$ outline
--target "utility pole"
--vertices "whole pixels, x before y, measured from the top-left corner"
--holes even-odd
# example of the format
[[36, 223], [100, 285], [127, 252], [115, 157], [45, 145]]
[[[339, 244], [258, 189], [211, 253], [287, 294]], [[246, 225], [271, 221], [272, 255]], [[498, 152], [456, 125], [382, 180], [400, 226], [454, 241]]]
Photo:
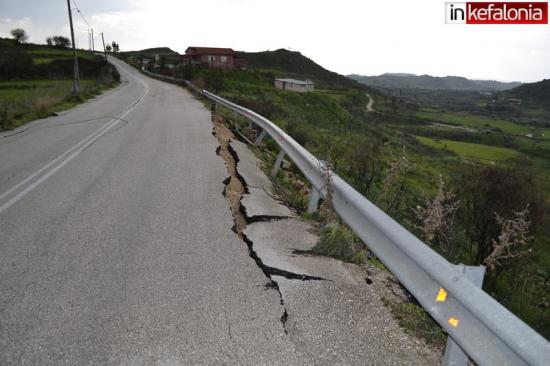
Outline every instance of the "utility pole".
[[92, 53], [96, 52], [95, 51], [94, 37], [93, 28], [91, 30], [92, 49]]
[[105, 61], [107, 61], [107, 56], [106, 49], [105, 45], [103, 32], [101, 32], [101, 36], [104, 50]]
[[74, 95], [78, 94], [80, 89], [78, 61], [75, 41], [73, 25], [71, 8], [70, 4], [70, 0], [67, 0], [69, 18], [70, 22], [71, 35], [73, 52], [74, 54], [74, 75], [72, 92]]

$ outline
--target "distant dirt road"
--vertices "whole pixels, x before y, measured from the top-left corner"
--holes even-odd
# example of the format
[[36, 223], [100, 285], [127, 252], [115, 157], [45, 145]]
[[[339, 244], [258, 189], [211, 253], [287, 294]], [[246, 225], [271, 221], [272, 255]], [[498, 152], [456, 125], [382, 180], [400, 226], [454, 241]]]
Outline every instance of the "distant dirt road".
[[367, 105], [367, 111], [370, 112], [376, 112], [372, 107], [374, 102], [373, 98], [369, 95], [371, 94], [366, 93], [366, 94], [369, 99], [369, 101]]

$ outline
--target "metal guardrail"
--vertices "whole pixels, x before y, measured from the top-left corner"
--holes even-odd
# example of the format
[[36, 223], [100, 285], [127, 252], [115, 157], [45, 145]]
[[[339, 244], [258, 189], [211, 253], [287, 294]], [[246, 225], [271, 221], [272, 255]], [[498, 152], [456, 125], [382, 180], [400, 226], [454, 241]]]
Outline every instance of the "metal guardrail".
[[[333, 190], [333, 207], [346, 224], [365, 242], [368, 247], [412, 294], [423, 307], [453, 339], [448, 344], [444, 360], [445, 364], [465, 364], [461, 359], [463, 352], [479, 365], [550, 365], [550, 343], [481, 289], [483, 269], [453, 265], [413, 235], [363, 196], [336, 174], [332, 174], [330, 180]], [[205, 90], [201, 90], [188, 81], [144, 72], [158, 79], [184, 84], [212, 101], [245, 117], [263, 130], [256, 142], [268, 135], [277, 143], [281, 150], [271, 174], [275, 176], [285, 154], [296, 165], [312, 185], [309, 210], [315, 210], [325, 190], [326, 180], [323, 163], [306, 150], [272, 122], [256, 113]]]

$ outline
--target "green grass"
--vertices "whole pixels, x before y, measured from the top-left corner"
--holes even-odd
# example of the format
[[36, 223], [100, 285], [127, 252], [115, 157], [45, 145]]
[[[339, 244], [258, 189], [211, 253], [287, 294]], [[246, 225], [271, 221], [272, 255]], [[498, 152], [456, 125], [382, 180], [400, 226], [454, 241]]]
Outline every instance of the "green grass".
[[[37, 57], [50, 58], [60, 58], [71, 57], [73, 56], [73, 52], [72, 48], [61, 48], [53, 47], [42, 45], [25, 45], [25, 51], [30, 54], [33, 58]], [[77, 50], [77, 54], [79, 58], [93, 59], [93, 55], [89, 52], [81, 50]]]
[[442, 329], [429, 315], [421, 306], [413, 303], [402, 303], [400, 304], [388, 304], [393, 314], [396, 318], [401, 326], [405, 329], [407, 333], [414, 335], [423, 339], [429, 344], [433, 344], [441, 347], [444, 345], [447, 339], [446, 335]]
[[57, 59], [69, 59], [70, 57], [68, 56], [66, 57], [49, 58], [45, 57], [37, 57], [33, 58], [33, 63], [38, 65], [39, 64], [43, 64], [50, 63]]
[[502, 161], [519, 156], [519, 152], [511, 149], [486, 145], [448, 140], [438, 140], [420, 136], [415, 137], [422, 143], [428, 146], [440, 149], [448, 150], [460, 156], [470, 159], [482, 161]]
[[327, 95], [334, 99], [335, 101], [340, 102], [344, 101], [348, 93], [341, 91], [336, 90], [320, 89], [316, 89], [314, 93], [318, 93], [322, 95]]
[[[72, 85], [72, 80], [27, 80], [23, 81], [0, 81], [0, 104], [2, 101], [17, 102], [21, 102], [28, 100], [37, 99], [35, 98], [48, 95], [51, 96], [56, 96], [65, 95], [71, 91]], [[91, 80], [81, 80], [81, 87], [85, 89], [92, 85], [95, 81]]]
[[28, 121], [49, 116], [58, 111], [68, 109], [85, 100], [98, 94], [108, 86], [96, 80], [81, 80], [80, 86], [81, 91], [78, 97], [71, 96], [72, 86], [72, 80], [36, 80], [34, 81], [6, 81], [0, 82], [0, 130], [5, 129], [12, 129], [17, 127]]
[[424, 110], [416, 113], [417, 117], [423, 118], [431, 120], [474, 128], [482, 130], [490, 128], [494, 128], [499, 129], [506, 133], [516, 135], [524, 135], [532, 132], [536, 129], [530, 127], [521, 125], [508, 121], [496, 118], [492, 118], [464, 113], [443, 112], [439, 112], [431, 110]]
[[336, 222], [334, 222], [325, 226], [322, 231], [317, 244], [313, 249], [314, 254], [329, 256], [341, 259], [348, 262], [361, 263], [364, 261], [364, 255], [355, 249], [355, 241], [354, 236], [351, 231], [344, 226]]

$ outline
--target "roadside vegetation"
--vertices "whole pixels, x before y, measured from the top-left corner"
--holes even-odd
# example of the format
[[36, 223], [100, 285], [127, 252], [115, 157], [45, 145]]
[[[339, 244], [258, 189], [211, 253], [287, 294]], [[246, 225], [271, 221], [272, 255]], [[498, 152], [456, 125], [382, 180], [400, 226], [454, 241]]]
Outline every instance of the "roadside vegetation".
[[[550, 217], [546, 214], [550, 197], [550, 147], [546, 119], [518, 112], [510, 115], [489, 109], [490, 97], [481, 92], [441, 91], [419, 92], [416, 103], [400, 96], [401, 91], [376, 90], [327, 71], [296, 52], [279, 50], [252, 54], [242, 53], [238, 55], [247, 60], [247, 70], [223, 70], [194, 66], [177, 66], [172, 69], [160, 69], [162, 73], [186, 79], [201, 87], [255, 111], [273, 121], [320, 159], [329, 162], [334, 171], [370, 200], [453, 263], [488, 267], [484, 290], [545, 336], [550, 338]], [[354, 235], [322, 206], [321, 210], [308, 216], [321, 224], [321, 239], [313, 251], [357, 263], [367, 261], [380, 268], [384, 268]], [[305, 179], [297, 169], [291, 165], [280, 170], [274, 182], [276, 191], [282, 199], [306, 216], [309, 188]], [[414, 324], [440, 339], [432, 323], [417, 315], [424, 312], [413, 301], [394, 311], [403, 324]], [[316, 91], [303, 94], [274, 89], [272, 80], [277, 77], [309, 78], [316, 83]], [[245, 137], [252, 141], [258, 133], [243, 119], [223, 109], [218, 112]], [[269, 170], [278, 151], [274, 141], [265, 138], [263, 150], [258, 152]], [[367, 92], [375, 99], [375, 112], [367, 112]]]
[[81, 89], [78, 95], [72, 95], [73, 62], [73, 50], [68, 48], [70, 42], [66, 37], [60, 36], [47, 37], [47, 45], [27, 44], [25, 36], [20, 35], [22, 30], [17, 30], [15, 39], [0, 39], [0, 131], [12, 129], [32, 120], [53, 115], [55, 112], [67, 109], [100, 93], [104, 90], [114, 86], [119, 82], [119, 75], [115, 68], [106, 62], [103, 57], [93, 55], [88, 52], [79, 50], [78, 55], [80, 74], [81, 79], [80, 83]]

